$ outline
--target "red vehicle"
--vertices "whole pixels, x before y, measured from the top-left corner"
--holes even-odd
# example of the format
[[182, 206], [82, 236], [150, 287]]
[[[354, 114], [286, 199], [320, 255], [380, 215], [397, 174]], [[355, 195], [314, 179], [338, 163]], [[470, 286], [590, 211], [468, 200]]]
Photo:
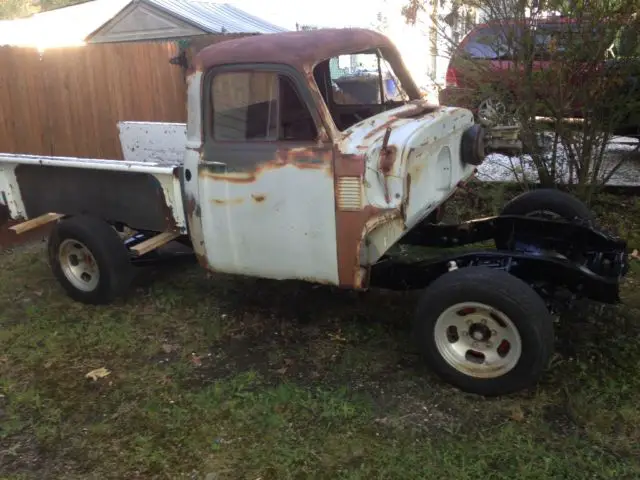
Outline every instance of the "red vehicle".
[[[516, 21], [479, 24], [465, 37], [452, 54], [446, 75], [446, 86], [440, 93], [440, 104], [467, 108], [475, 113], [481, 122], [488, 125], [513, 123], [515, 119], [513, 115], [522, 94], [522, 73], [524, 66], [523, 57], [515, 51], [523, 44], [522, 39], [525, 23]], [[534, 80], [533, 89], [539, 106], [536, 115], [547, 116], [551, 114], [546, 108], [545, 102], [553, 102], [553, 107], [563, 106], [565, 117], [581, 117], [580, 102], [574, 88], [583, 85], [585, 77], [599, 74], [612, 59], [620, 56], [633, 57], [637, 55], [638, 44], [623, 47], [618, 40], [626, 35], [624, 31], [634, 27], [592, 29], [565, 17], [556, 16], [529, 21], [528, 26], [532, 34], [533, 71], [539, 78]], [[568, 43], [579, 42], [584, 44], [585, 60], [581, 68], [567, 72], [562, 70], [563, 55]], [[593, 53], [597, 47], [602, 51], [602, 61], [593, 62]], [[573, 56], [582, 50], [571, 47], [570, 51]], [[604, 48], [611, 40], [609, 51]], [[591, 41], [595, 42], [593, 46], [587, 43]], [[574, 56], [572, 66], [576, 65]]]

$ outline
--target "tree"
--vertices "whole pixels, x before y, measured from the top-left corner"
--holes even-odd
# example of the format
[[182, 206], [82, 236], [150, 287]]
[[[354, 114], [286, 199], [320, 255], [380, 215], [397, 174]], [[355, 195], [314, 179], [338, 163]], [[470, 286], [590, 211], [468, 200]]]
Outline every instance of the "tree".
[[[463, 5], [482, 12], [485, 19], [493, 24], [489, 33], [485, 33], [473, 42], [492, 53], [492, 61], [479, 62], [466, 52], [457, 52], [456, 70], [463, 72], [464, 79], [476, 108], [489, 101], [500, 106], [500, 114], [491, 119], [482, 119], [489, 126], [510, 124], [518, 127], [527, 155], [515, 159], [514, 171], [532, 167], [539, 182], [546, 186], [568, 183], [577, 187], [577, 193], [588, 202], [594, 191], [611, 177], [624, 161], [624, 156], [616, 165], [605, 162], [607, 144], [626, 119], [640, 111], [640, 91], [631, 89], [625, 79], [640, 78], [640, 68], [638, 0], [465, 0]], [[445, 22], [439, 22], [435, 27], [439, 38], [447, 41], [449, 57], [460, 41]], [[431, 0], [410, 0], [403, 11], [408, 23], [414, 22], [419, 10], [431, 8]], [[552, 27], [543, 20], [551, 14], [562, 15], [563, 19]]]
[[91, 0], [2, 0], [0, 3], [0, 19], [9, 19], [26, 17], [36, 13], [42, 12], [83, 3]]

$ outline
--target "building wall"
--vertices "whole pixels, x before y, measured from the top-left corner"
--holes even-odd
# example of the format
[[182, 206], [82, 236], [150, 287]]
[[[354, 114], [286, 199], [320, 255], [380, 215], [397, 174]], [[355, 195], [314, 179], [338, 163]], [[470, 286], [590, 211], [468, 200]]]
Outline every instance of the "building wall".
[[[177, 42], [162, 41], [96, 45], [48, 50], [41, 54], [35, 49], [11, 47], [0, 48], [0, 103], [2, 110], [0, 117], [0, 152], [44, 155], [118, 159], [123, 159], [118, 137], [117, 121], [186, 122], [186, 88], [183, 69], [168, 62], [179, 53]], [[196, 48], [228, 39], [225, 35], [197, 38]]]

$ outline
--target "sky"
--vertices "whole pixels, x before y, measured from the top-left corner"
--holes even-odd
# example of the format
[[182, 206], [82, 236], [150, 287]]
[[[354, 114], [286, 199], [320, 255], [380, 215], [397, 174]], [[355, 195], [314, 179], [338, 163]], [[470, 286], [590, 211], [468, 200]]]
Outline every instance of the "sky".
[[286, 28], [295, 29], [296, 23], [316, 25], [322, 27], [339, 27], [350, 26], [368, 27], [375, 19], [380, 6], [384, 5], [384, 0], [324, 0], [320, 1], [290, 0], [227, 0], [227, 2], [266, 20]]

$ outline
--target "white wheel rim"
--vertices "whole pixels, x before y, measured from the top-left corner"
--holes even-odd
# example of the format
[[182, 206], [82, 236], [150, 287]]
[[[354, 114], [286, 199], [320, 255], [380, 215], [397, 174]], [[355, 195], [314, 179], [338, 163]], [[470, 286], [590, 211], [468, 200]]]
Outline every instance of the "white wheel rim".
[[468, 376], [487, 379], [503, 376], [514, 368], [520, 359], [522, 351], [522, 342], [518, 331], [514, 324], [504, 313], [483, 303], [465, 302], [451, 306], [440, 315], [436, 322], [434, 332], [435, 344], [440, 355], [451, 367]]
[[89, 292], [95, 290], [99, 282], [100, 274], [98, 265], [94, 257], [88, 248], [83, 244], [77, 240], [67, 239], [62, 242], [58, 251], [58, 259], [63, 273], [69, 282], [77, 289], [84, 292]]

